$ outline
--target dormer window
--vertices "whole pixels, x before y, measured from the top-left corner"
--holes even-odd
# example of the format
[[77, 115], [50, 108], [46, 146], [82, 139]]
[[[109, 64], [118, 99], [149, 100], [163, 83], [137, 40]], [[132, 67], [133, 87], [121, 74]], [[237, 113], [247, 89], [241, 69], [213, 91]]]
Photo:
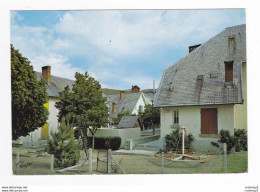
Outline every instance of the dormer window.
[[229, 62], [225, 62], [225, 82], [232, 82], [233, 80], [233, 63], [235, 62], [231, 61], [227, 61]]

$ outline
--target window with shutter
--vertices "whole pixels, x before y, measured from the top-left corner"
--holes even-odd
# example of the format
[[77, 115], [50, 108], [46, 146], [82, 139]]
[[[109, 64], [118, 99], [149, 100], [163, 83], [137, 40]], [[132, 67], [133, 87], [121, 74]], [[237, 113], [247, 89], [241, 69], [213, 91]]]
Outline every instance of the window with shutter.
[[217, 119], [217, 108], [205, 108], [201, 109], [201, 134], [218, 134]]
[[235, 62], [232, 61], [228, 61], [230, 62], [225, 62], [225, 82], [232, 82], [233, 80], [233, 63]]

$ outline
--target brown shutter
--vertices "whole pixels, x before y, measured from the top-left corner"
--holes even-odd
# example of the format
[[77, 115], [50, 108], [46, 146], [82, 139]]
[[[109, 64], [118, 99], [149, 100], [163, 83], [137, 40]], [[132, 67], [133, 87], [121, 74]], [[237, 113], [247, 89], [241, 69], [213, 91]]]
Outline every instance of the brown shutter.
[[201, 109], [201, 133], [204, 134], [218, 134], [217, 121], [217, 108], [203, 108], [205, 109]]
[[229, 62], [225, 62], [225, 81], [228, 82], [233, 81], [233, 61]]

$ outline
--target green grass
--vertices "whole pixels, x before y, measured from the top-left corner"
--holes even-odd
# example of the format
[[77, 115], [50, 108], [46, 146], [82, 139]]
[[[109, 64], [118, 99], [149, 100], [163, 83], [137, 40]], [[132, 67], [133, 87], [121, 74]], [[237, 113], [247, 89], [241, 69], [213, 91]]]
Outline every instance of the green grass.
[[244, 173], [248, 171], [248, 155], [247, 151], [243, 151], [228, 155], [227, 156], [227, 169], [228, 173]]

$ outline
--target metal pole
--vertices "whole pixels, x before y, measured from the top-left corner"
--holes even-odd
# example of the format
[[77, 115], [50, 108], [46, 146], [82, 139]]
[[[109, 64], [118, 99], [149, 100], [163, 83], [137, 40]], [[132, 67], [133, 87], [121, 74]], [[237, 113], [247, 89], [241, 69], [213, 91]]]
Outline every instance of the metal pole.
[[92, 148], [89, 148], [88, 155], [88, 169], [91, 174], [92, 172]]
[[111, 154], [111, 149], [109, 149], [107, 153], [107, 158], [108, 156], [107, 163], [107, 173], [110, 174], [111, 172], [112, 159], [111, 156], [112, 152]]
[[164, 152], [162, 152], [161, 155], [161, 170], [163, 174], [164, 172]]
[[54, 167], [54, 154], [51, 154], [51, 161], [50, 168], [52, 173], [53, 173]]
[[224, 169], [224, 173], [227, 173], [227, 144], [225, 143], [223, 143], [223, 152], [224, 150], [223, 160], [224, 162], [223, 161]]
[[184, 147], [185, 143], [184, 141], [186, 140], [184, 138], [185, 134], [184, 136], [185, 132], [185, 128], [186, 127], [182, 126], [182, 155], [184, 155], [185, 151], [185, 145]]

